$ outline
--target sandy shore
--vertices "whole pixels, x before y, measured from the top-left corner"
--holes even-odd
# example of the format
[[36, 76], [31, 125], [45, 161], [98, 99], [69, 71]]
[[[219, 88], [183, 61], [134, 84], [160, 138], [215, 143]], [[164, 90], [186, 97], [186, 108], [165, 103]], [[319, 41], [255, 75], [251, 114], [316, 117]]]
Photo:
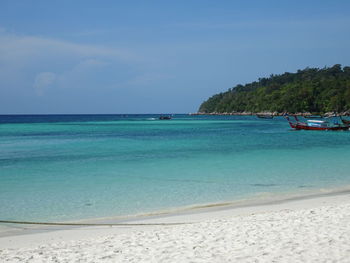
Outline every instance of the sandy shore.
[[92, 227], [69, 229], [4, 237], [0, 238], [0, 262], [349, 262], [350, 254], [350, 193], [346, 191], [340, 193], [302, 198], [297, 198], [271, 203], [236, 208], [208, 209], [193, 213], [186, 213], [170, 216], [151, 218], [138, 222], [147, 223], [161, 222], [165, 223], [174, 222], [189, 223], [183, 225], [165, 226]]

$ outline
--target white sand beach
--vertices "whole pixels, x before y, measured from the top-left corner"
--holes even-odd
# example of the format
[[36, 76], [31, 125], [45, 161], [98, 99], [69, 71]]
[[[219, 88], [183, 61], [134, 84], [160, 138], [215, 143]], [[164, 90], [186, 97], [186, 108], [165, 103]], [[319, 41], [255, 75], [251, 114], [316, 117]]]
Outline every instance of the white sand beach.
[[9, 236], [0, 238], [0, 262], [7, 262], [349, 262], [350, 254], [350, 195], [348, 191], [342, 193], [288, 200], [268, 204], [235, 208], [207, 210], [193, 213], [175, 215], [143, 220], [142, 223], [167, 222], [186, 222], [189, 224], [170, 226], [91, 227]]

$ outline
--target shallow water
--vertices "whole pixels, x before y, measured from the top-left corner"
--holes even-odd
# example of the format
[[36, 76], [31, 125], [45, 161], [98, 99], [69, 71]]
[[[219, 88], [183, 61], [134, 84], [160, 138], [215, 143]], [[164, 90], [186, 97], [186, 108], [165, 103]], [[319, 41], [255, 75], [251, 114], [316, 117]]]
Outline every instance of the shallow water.
[[144, 213], [197, 204], [222, 202], [233, 200], [247, 198], [260, 193], [270, 192], [275, 193], [342, 186], [350, 183], [350, 132], [291, 131], [286, 121], [282, 117], [270, 120], [260, 119], [250, 116], [198, 116], [174, 115], [172, 120], [158, 120], [158, 115], [44, 115], [42, 116], [0, 116], [0, 217], [4, 220], [49, 220], [53, 221], [125, 215]]

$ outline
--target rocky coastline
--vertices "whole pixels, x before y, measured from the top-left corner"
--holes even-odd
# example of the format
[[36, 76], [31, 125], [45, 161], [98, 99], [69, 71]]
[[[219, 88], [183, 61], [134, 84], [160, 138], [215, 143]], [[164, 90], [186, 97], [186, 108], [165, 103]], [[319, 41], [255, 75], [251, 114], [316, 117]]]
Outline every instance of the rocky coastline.
[[203, 112], [189, 113], [189, 115], [210, 115], [227, 116], [225, 115], [234, 116], [251, 116], [258, 115], [279, 116], [292, 115], [301, 116], [306, 116], [304, 117], [313, 116], [329, 117], [334, 116], [350, 116], [350, 111], [342, 112], [339, 113], [337, 112], [316, 113], [304, 112], [291, 113], [287, 112], [271, 112], [265, 111], [267, 112], [209, 112], [211, 113]]

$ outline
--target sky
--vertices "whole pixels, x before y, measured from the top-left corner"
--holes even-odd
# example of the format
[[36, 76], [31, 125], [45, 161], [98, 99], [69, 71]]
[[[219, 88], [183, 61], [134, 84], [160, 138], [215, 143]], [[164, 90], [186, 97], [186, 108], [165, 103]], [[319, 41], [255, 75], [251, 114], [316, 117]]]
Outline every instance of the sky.
[[239, 84], [245, 84], [270, 75], [296, 71], [308, 67], [321, 67], [337, 64], [350, 67], [350, 1], [295, 0], [263, 1], [216, 1], [212, 0], [142, 1], [43, 0], [0, 0], [0, 114], [96, 114], [159, 113], [183, 113], [196, 112], [200, 104], [209, 97]]

